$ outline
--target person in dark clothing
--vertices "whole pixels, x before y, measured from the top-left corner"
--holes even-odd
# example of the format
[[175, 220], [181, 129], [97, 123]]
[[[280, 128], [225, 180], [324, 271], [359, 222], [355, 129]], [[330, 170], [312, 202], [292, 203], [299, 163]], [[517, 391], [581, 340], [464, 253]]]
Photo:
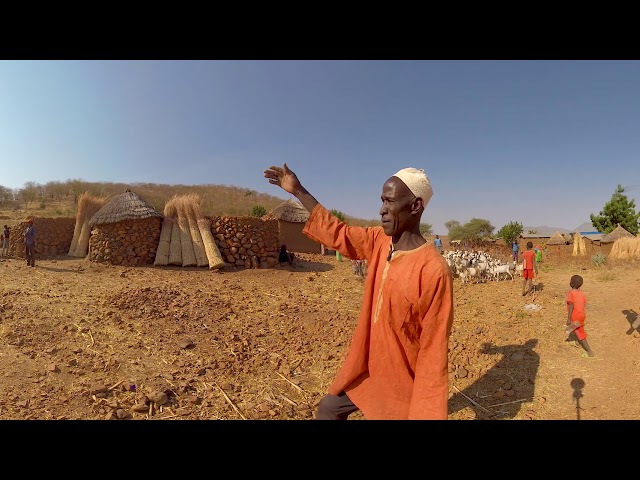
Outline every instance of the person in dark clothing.
[[26, 258], [27, 266], [35, 267], [35, 248], [36, 244], [35, 242], [36, 230], [34, 224], [33, 219], [29, 219], [27, 228], [25, 231], [25, 239], [24, 239], [26, 250]]
[[2, 246], [1, 255], [5, 257], [9, 255], [9, 244], [10, 230], [8, 226], [4, 224], [4, 229], [2, 235], [3, 236], [2, 243], [1, 248]]
[[280, 265], [287, 263], [292, 266], [294, 262], [295, 258], [295, 256], [293, 252], [288, 252], [285, 244], [283, 244], [282, 246], [281, 244], [278, 260]]

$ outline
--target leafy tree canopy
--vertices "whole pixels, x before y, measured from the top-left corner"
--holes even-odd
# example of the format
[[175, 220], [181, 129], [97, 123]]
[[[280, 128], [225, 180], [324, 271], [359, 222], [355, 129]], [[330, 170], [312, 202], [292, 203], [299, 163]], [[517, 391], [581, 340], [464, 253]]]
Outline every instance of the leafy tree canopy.
[[638, 220], [640, 217], [640, 213], [636, 213], [635, 208], [635, 202], [632, 198], [630, 201], [624, 193], [625, 189], [622, 185], [618, 184], [617, 188], [609, 201], [604, 206], [597, 216], [592, 213], [590, 217], [593, 226], [601, 233], [607, 234], [614, 230], [619, 225], [634, 235], [638, 233]]
[[[502, 238], [505, 242], [508, 245], [517, 239], [523, 231], [523, 225], [516, 221], [511, 221], [502, 227], [497, 233], [497, 237]], [[535, 231], [529, 230], [529, 233], [536, 233]]]

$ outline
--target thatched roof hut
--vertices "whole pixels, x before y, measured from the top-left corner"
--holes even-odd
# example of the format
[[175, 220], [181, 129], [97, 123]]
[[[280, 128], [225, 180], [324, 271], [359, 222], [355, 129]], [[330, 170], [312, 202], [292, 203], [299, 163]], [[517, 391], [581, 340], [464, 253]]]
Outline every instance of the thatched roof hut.
[[315, 253], [321, 253], [321, 248], [320, 244], [303, 234], [302, 231], [306, 222], [310, 216], [309, 212], [300, 204], [290, 199], [275, 207], [273, 210], [261, 218], [264, 220], [277, 220], [279, 229], [279, 243], [286, 245], [288, 250], [296, 252]]
[[555, 232], [546, 243], [548, 245], [566, 245], [567, 241], [563, 235], [559, 232]]
[[133, 220], [140, 220], [155, 217], [162, 219], [163, 215], [152, 207], [138, 195], [127, 188], [123, 193], [113, 197], [90, 219], [89, 224], [91, 226], [117, 223], [122, 221]]
[[306, 223], [310, 216], [309, 212], [300, 204], [291, 199], [290, 199], [275, 207], [273, 210], [261, 218], [266, 219], [272, 219], [295, 223], [300, 223], [298, 222]]
[[89, 260], [103, 262], [118, 265], [140, 265], [153, 263], [160, 238], [163, 215], [152, 207], [137, 194], [128, 189], [123, 193], [113, 197], [89, 220], [89, 224], [92, 228], [89, 246]]
[[632, 238], [635, 236], [629, 232], [625, 229], [618, 223], [617, 227], [611, 232], [603, 236], [600, 241], [602, 243], [612, 243], [621, 238]]

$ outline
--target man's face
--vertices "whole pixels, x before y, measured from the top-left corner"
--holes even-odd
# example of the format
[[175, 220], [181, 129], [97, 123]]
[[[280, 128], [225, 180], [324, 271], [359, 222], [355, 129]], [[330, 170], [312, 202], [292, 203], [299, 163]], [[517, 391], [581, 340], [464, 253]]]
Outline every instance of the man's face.
[[381, 216], [382, 226], [386, 235], [393, 237], [398, 237], [404, 231], [413, 227], [413, 221], [411, 213], [411, 209], [412, 201], [415, 197], [404, 183], [399, 178], [392, 176], [387, 180], [383, 186], [381, 198], [382, 202], [382, 206], [379, 212]]

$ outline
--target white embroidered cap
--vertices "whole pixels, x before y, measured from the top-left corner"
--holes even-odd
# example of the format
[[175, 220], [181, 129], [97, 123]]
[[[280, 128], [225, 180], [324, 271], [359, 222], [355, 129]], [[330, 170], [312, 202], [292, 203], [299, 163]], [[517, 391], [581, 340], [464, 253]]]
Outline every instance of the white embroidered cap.
[[422, 169], [411, 168], [405, 168], [397, 172], [393, 176], [400, 178], [415, 196], [423, 199], [424, 207], [428, 204], [433, 194], [431, 183], [428, 177]]

